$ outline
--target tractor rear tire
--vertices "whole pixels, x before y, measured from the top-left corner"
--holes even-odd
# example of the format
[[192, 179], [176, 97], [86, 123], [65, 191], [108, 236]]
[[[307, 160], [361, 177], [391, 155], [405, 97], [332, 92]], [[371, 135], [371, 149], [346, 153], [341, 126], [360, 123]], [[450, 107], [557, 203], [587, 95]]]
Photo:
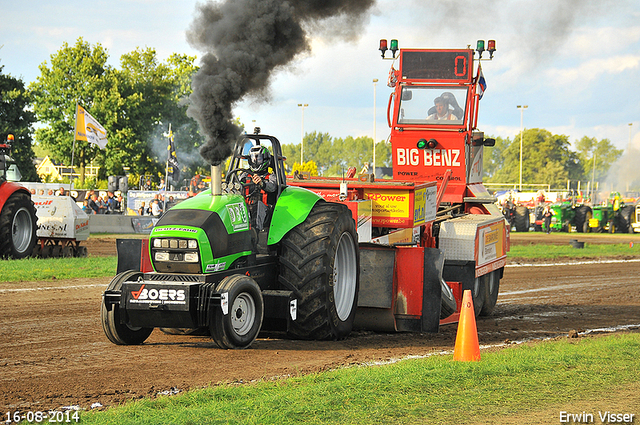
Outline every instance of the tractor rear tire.
[[495, 270], [485, 275], [484, 276], [485, 296], [483, 305], [479, 315], [483, 316], [488, 316], [492, 314], [496, 305], [499, 292], [500, 270]]
[[5, 203], [0, 214], [0, 257], [5, 258], [22, 259], [31, 255], [37, 240], [37, 221], [36, 210], [30, 196], [22, 192], [18, 191], [12, 194]]
[[228, 311], [226, 315], [221, 308], [216, 308], [209, 324], [209, 329], [212, 337], [219, 347], [225, 349], [240, 349], [249, 347], [255, 340], [262, 326], [264, 306], [262, 295], [260, 288], [252, 278], [242, 274], [225, 277], [217, 286], [217, 292], [228, 294]]
[[619, 211], [619, 218], [620, 224], [619, 228], [621, 232], [626, 233], [635, 233], [632, 225], [633, 221], [633, 215], [635, 211], [634, 206], [630, 205], [626, 205], [621, 207]]
[[[130, 327], [129, 325], [121, 323], [120, 318], [119, 306], [115, 304], [111, 306], [111, 310], [107, 309], [103, 298], [101, 306], [101, 320], [104, 333], [111, 342], [118, 345], [138, 345], [143, 343], [149, 336], [152, 332], [154, 328]], [[115, 276], [107, 287], [107, 290], [121, 290], [123, 282], [135, 279], [143, 273], [136, 271], [125, 271]]]
[[583, 205], [575, 209], [575, 213], [574, 222], [576, 227], [576, 231], [580, 233], [587, 233], [591, 231], [591, 229], [589, 226], [589, 221], [593, 216], [593, 212], [591, 208], [587, 205]]
[[289, 336], [300, 339], [335, 340], [346, 338], [352, 330], [356, 312], [359, 284], [359, 261], [358, 238], [351, 212], [345, 205], [319, 200], [313, 207], [305, 221], [286, 234], [281, 243], [280, 250], [280, 284], [286, 289], [292, 290], [297, 301], [297, 319], [292, 321], [288, 332]]
[[519, 206], [515, 208], [515, 218], [514, 220], [517, 233], [518, 232], [528, 232], [530, 225], [530, 213], [528, 208], [523, 206]]

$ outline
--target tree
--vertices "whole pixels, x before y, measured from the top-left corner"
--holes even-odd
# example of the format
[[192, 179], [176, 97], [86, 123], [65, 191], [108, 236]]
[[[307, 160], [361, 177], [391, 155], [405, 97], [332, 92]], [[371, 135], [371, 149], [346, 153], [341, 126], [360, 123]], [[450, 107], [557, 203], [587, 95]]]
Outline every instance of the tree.
[[89, 111], [108, 131], [108, 137], [112, 137], [109, 132], [113, 122], [117, 121], [117, 111], [122, 104], [122, 100], [116, 90], [117, 85], [111, 68], [106, 64], [108, 57], [106, 50], [99, 44], [93, 47], [79, 38], [74, 46], [70, 46], [65, 42], [61, 50], [51, 56], [51, 66], [47, 66], [46, 62], [40, 65], [41, 75], [30, 85], [34, 106], [34, 111], [39, 121], [46, 126], [36, 130], [36, 138], [45, 148], [54, 153], [55, 158], [70, 165], [72, 156], [80, 168], [80, 181], [84, 182], [84, 171], [86, 166], [96, 155], [99, 149], [85, 141], [74, 141], [74, 130], [76, 105], [79, 104]]
[[[530, 184], [545, 183], [556, 187], [565, 185], [567, 179], [576, 180], [582, 176], [582, 167], [576, 153], [571, 151], [567, 135], [553, 135], [547, 130], [535, 128], [524, 130], [522, 143], [523, 149], [522, 180], [523, 184]], [[514, 141], [506, 143], [504, 149], [501, 145], [502, 162], [498, 163], [498, 158], [493, 158], [495, 162], [494, 174], [487, 180], [491, 182], [508, 183], [518, 183], [520, 178], [520, 135], [517, 135]]]
[[602, 181], [607, 175], [612, 165], [623, 155], [623, 149], [616, 149], [609, 139], [602, 139], [599, 141], [595, 138], [591, 138], [584, 136], [578, 141], [576, 141], [576, 147], [577, 153], [583, 168], [583, 178], [590, 181], [594, 176], [595, 169], [595, 181]]
[[[363, 167], [365, 162], [371, 164], [373, 160], [373, 139], [365, 136], [354, 138], [350, 136], [344, 139], [340, 138], [334, 139], [327, 133], [314, 132], [305, 134], [304, 141], [304, 160], [313, 160], [317, 165], [319, 173], [324, 176], [342, 176], [350, 166], [354, 166], [359, 170]], [[376, 166], [391, 166], [391, 147], [384, 141], [376, 143]], [[299, 162], [300, 154], [300, 145], [283, 145], [283, 153], [288, 159]]]
[[504, 153], [511, 143], [509, 138], [505, 139], [501, 137], [495, 137], [495, 145], [492, 147], [485, 147], [483, 150], [483, 163], [484, 179], [487, 181], [491, 180], [498, 170], [503, 166], [504, 158]]
[[13, 134], [15, 140], [12, 146], [12, 157], [16, 162], [22, 175], [22, 181], [40, 181], [33, 162], [34, 156], [31, 135], [33, 131], [32, 126], [35, 121], [35, 116], [30, 110], [30, 100], [23, 81], [2, 73], [3, 66], [0, 66], [0, 143], [4, 143], [8, 134]]
[[46, 147], [56, 155], [56, 159], [70, 163], [74, 144], [73, 128], [76, 102], [89, 111], [106, 129], [109, 142], [103, 151], [83, 141], [75, 141], [74, 165], [79, 165], [82, 179], [85, 165], [93, 159], [100, 168], [100, 179], [110, 175], [124, 174], [124, 167], [128, 167], [132, 174], [164, 174], [168, 140], [166, 134], [171, 123], [181, 166], [189, 162], [184, 160], [203, 142], [197, 131], [197, 123], [186, 116], [186, 99], [191, 91], [189, 82], [196, 69], [193, 56], [173, 54], [166, 62], [158, 61], [155, 49], [137, 49], [120, 57], [121, 70], [106, 65], [108, 57], [106, 50], [99, 44], [91, 46], [80, 37], [74, 46], [64, 45], [59, 51], [51, 56], [51, 66], [45, 63], [40, 66], [41, 75], [31, 87], [34, 97], [35, 112], [45, 127], [37, 130], [36, 137]]

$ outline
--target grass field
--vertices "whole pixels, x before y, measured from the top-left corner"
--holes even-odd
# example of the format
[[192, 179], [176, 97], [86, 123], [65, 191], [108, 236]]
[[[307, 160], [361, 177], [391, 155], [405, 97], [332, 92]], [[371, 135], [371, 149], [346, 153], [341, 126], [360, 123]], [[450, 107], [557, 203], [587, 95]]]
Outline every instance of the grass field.
[[[494, 423], [534, 423], [558, 423], [561, 410], [576, 413], [591, 412], [597, 417], [598, 410], [609, 410], [620, 394], [626, 394], [637, 387], [637, 372], [640, 368], [640, 333], [581, 339], [567, 339], [517, 346], [494, 352], [483, 352], [481, 361], [472, 363], [454, 362], [451, 355], [440, 355], [379, 366], [358, 366], [300, 377], [241, 385], [223, 384], [174, 396], [142, 400], [100, 412], [82, 413], [81, 422], [85, 424], [294, 424], [388, 424], [431, 423], [435, 424]], [[626, 411], [617, 413], [636, 413], [639, 397], [636, 391], [635, 400], [629, 400]]]
[[96, 257], [90, 256], [85, 258], [50, 258], [46, 259], [32, 258], [17, 260], [0, 261], [0, 282], [10, 282], [52, 280], [83, 278], [91, 278], [109, 276], [115, 275], [117, 260], [116, 256], [110, 257]]
[[576, 249], [569, 245], [551, 245], [543, 244], [521, 245], [512, 245], [507, 256], [512, 258], [541, 259], [574, 258], [620, 257], [631, 256], [636, 256], [640, 257], [640, 243], [630, 245], [629, 243], [609, 244], [592, 244], [585, 242], [584, 248]]

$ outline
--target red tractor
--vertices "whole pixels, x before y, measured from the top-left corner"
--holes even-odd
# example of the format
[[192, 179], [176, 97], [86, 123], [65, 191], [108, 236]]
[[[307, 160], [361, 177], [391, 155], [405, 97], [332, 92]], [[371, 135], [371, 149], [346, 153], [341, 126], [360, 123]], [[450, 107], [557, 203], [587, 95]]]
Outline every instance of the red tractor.
[[27, 257], [31, 255], [37, 240], [37, 221], [36, 210], [32, 201], [30, 192], [24, 187], [16, 183], [21, 177], [15, 161], [10, 156], [11, 143], [14, 139], [13, 135], [9, 134], [5, 143], [0, 143], [0, 257], [18, 259]]

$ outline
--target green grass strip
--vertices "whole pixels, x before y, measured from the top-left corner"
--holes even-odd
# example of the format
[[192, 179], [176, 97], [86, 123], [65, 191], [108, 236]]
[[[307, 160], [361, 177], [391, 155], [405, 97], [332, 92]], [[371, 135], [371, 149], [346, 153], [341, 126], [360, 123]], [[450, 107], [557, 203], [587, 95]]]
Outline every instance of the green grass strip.
[[563, 257], [578, 258], [595, 257], [636, 256], [640, 257], [640, 243], [636, 244], [632, 247], [628, 244], [591, 244], [586, 242], [584, 248], [574, 248], [570, 245], [551, 245], [543, 244], [521, 245], [512, 245], [508, 253], [508, 257], [554, 259]]
[[102, 412], [86, 412], [80, 417], [83, 424], [312, 424], [388, 424], [431, 423], [440, 424], [490, 422], [509, 415], [517, 415], [548, 406], [552, 408], [571, 402], [586, 400], [635, 382], [640, 365], [640, 334], [626, 334], [605, 337], [543, 342], [529, 346], [518, 346], [490, 353], [485, 351], [480, 362], [454, 362], [451, 355], [404, 361], [384, 366], [356, 367], [270, 382], [242, 385], [221, 385], [202, 390], [195, 390], [176, 396], [136, 401]]
[[116, 271], [117, 263], [117, 257], [113, 256], [109, 257], [90, 257], [83, 258], [50, 258], [46, 259], [30, 258], [19, 260], [6, 260], [0, 261], [0, 282], [12, 282], [63, 279], [86, 278], [110, 276], [114, 276]]

